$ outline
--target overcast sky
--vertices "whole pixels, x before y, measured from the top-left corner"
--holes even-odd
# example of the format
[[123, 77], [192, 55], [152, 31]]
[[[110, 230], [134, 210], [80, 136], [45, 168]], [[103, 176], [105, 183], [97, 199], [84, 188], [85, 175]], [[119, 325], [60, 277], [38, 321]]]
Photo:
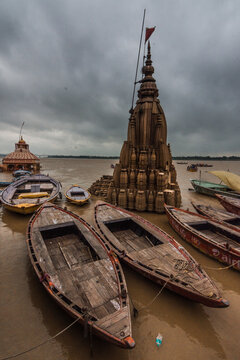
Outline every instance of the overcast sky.
[[173, 155], [240, 155], [239, 141], [240, 121], [240, 0], [223, 0], [131, 0], [0, 0], [0, 153], [12, 152], [24, 120], [23, 137], [30, 145], [30, 150], [37, 154], [104, 155], [119, 155], [122, 144], [127, 137], [127, 130], [143, 11], [146, 7], [146, 27], [156, 26], [156, 30], [151, 37], [152, 57], [160, 100], [166, 116], [168, 128], [168, 141], [171, 145]]

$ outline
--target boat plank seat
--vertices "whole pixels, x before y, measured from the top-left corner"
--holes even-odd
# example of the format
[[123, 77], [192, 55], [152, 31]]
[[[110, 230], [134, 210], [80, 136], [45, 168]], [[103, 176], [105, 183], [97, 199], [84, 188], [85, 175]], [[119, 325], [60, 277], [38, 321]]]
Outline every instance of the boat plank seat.
[[[102, 319], [97, 321], [96, 325], [108, 331], [116, 336], [121, 336], [119, 337], [124, 338], [129, 331], [128, 324], [128, 314], [125, 307], [117, 312], [113, 315], [110, 315], [106, 316]], [[120, 333], [123, 326], [125, 330], [126, 329], [122, 334]], [[122, 325], [125, 324], [125, 326]]]

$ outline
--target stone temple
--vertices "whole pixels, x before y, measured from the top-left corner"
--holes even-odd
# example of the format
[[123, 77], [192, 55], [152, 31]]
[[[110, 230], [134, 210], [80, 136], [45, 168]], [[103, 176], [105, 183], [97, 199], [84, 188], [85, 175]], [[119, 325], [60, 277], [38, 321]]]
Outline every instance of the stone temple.
[[113, 177], [105, 176], [95, 182], [89, 189], [92, 194], [103, 196], [108, 202], [121, 207], [139, 211], [148, 211], [160, 213], [164, 212], [164, 203], [178, 207], [181, 205], [181, 193], [176, 178], [176, 171], [172, 161], [170, 146], [167, 142], [167, 128], [166, 119], [158, 97], [158, 90], [156, 85], [156, 81], [153, 77], [154, 69], [152, 65], [150, 43], [148, 41], [148, 50], [146, 60], [142, 70], [143, 74], [135, 108], [130, 110], [130, 115], [128, 127], [128, 136], [127, 141], [124, 141], [120, 155], [119, 163], [115, 165]]

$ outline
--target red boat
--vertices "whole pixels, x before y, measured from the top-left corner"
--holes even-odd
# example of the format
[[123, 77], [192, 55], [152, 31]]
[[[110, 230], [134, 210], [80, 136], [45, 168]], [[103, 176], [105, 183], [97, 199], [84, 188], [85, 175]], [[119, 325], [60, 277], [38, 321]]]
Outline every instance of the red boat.
[[240, 216], [237, 216], [237, 215], [222, 209], [218, 209], [214, 208], [209, 205], [197, 204], [191, 202], [196, 211], [200, 214], [218, 221], [227, 226], [232, 228], [233, 230], [238, 231], [240, 232]]
[[240, 272], [240, 233], [224, 225], [217, 221], [195, 213], [165, 205], [165, 210], [170, 224], [177, 233], [185, 240], [204, 253], [223, 263], [231, 266]]
[[221, 195], [217, 195], [216, 193], [216, 196], [219, 201], [224, 208], [228, 211], [235, 214], [240, 216], [240, 199], [236, 198], [228, 197]]
[[215, 284], [190, 254], [172, 237], [153, 224], [143, 218], [128, 211], [103, 202], [97, 202], [95, 209], [95, 222], [98, 229], [104, 238], [106, 247], [113, 250], [120, 260], [145, 277], [189, 299], [211, 307], [226, 307], [230, 304], [223, 297]]
[[106, 247], [103, 241], [92, 227], [85, 221], [75, 214], [54, 205], [45, 205], [35, 212], [30, 221], [28, 227], [27, 241], [29, 256], [35, 271], [41, 283], [53, 299], [71, 316], [77, 320], [87, 329], [107, 341], [124, 348], [132, 349], [135, 345], [132, 335], [130, 310], [128, 293], [124, 276], [121, 266], [118, 260]]

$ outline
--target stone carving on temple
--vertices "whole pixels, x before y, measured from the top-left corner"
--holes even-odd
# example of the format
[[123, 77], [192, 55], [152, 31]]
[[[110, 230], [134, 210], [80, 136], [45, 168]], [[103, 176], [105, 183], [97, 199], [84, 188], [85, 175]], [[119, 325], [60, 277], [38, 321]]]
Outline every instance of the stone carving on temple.
[[130, 110], [130, 115], [128, 127], [128, 135], [127, 139], [123, 144], [119, 161], [115, 166], [112, 179], [108, 177], [108, 187], [106, 190], [106, 180], [104, 193], [101, 185], [103, 178], [99, 180], [97, 184], [98, 188], [96, 193], [96, 182], [88, 189], [95, 195], [104, 195], [108, 202], [121, 207], [139, 211], [154, 211], [158, 213], [164, 212], [164, 203], [178, 207], [181, 205], [181, 195], [179, 186], [176, 179], [176, 171], [172, 159], [170, 144], [167, 144], [167, 127], [165, 115], [158, 98], [158, 90], [156, 85], [156, 81], [153, 77], [154, 69], [152, 65], [150, 42], [148, 42], [148, 50], [145, 63], [142, 70], [143, 74], [135, 108]]

